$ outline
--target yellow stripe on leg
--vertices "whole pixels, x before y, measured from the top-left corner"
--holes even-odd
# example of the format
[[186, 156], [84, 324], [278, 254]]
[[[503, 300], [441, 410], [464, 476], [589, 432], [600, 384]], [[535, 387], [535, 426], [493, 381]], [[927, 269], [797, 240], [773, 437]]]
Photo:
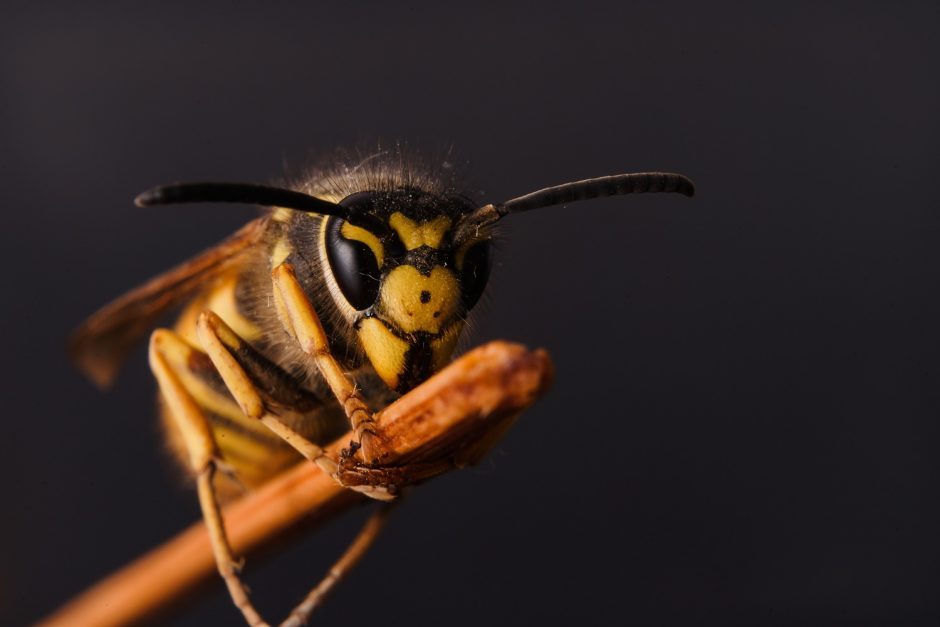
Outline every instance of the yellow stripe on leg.
[[212, 459], [219, 455], [213, 438], [210, 425], [197, 404], [188, 393], [168, 363], [162, 351], [170, 344], [177, 342], [170, 331], [156, 330], [151, 337], [149, 356], [150, 364], [170, 413], [176, 422], [189, 454], [191, 468], [198, 473], [204, 471], [209, 465]]
[[231, 352], [241, 348], [243, 341], [222, 319], [209, 310], [200, 315], [197, 325], [199, 339], [230, 392], [248, 417], [258, 419], [272, 432], [294, 448], [309, 460], [314, 462], [329, 474], [336, 474], [336, 464], [325, 456], [323, 449], [287, 425], [278, 417], [266, 411], [263, 399], [254, 384]]
[[317, 314], [296, 278], [293, 268], [288, 264], [282, 264], [274, 269], [272, 276], [278, 313], [285, 327], [296, 339], [304, 352], [312, 357], [335, 397], [340, 402], [361, 445], [362, 454], [369, 463], [375, 460], [372, 426], [374, 422], [371, 411], [330, 351], [328, 339]]
[[241, 344], [241, 340], [221, 318], [211, 312], [203, 312], [199, 317], [197, 323], [197, 337], [230, 392], [246, 416], [257, 419], [264, 413], [264, 404], [260, 395], [240, 365], [230, 352], [230, 349], [237, 350]]
[[284, 317], [282, 321], [298, 341], [303, 351], [314, 358], [329, 386], [342, 403], [352, 390], [352, 385], [330, 352], [327, 336], [317, 315], [303, 291], [290, 265], [283, 264], [274, 269], [272, 276], [284, 310]]

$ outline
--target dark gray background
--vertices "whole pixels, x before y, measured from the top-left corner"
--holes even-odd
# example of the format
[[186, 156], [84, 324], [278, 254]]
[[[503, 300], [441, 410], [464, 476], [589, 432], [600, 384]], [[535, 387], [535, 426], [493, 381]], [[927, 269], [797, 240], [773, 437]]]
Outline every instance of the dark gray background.
[[[222, 238], [254, 214], [236, 206], [137, 210], [131, 197], [153, 184], [182, 179], [266, 180], [336, 147], [402, 139], [430, 153], [453, 148], [472, 190], [496, 201], [552, 183], [621, 171], [664, 169], [685, 172], [699, 185], [696, 199], [645, 196], [603, 200], [521, 216], [509, 222], [491, 286], [491, 305], [476, 325], [475, 342], [500, 337], [549, 348], [557, 364], [557, 384], [480, 467], [434, 481], [413, 493], [372, 553], [315, 618], [317, 624], [499, 625], [539, 621], [544, 624], [936, 624], [940, 616], [940, 415], [937, 282], [938, 18], [936, 3], [781, 3], [775, 8], [705, 3], [614, 3], [557, 9], [543, 3], [472, 10], [413, 4], [370, 3], [264, 7], [247, 3], [152, 8], [64, 3], [6, 7], [0, 20], [3, 208], [3, 424], [0, 457], [6, 504], [0, 516], [0, 623], [28, 623], [197, 518], [196, 500], [170, 469], [159, 442], [144, 351], [136, 352], [112, 393], [103, 396], [80, 378], [63, 357], [65, 336], [85, 315], [129, 287]], [[277, 619], [321, 576], [365, 512], [360, 511], [246, 571], [262, 610]], [[239, 624], [220, 582], [172, 621], [174, 625]]]

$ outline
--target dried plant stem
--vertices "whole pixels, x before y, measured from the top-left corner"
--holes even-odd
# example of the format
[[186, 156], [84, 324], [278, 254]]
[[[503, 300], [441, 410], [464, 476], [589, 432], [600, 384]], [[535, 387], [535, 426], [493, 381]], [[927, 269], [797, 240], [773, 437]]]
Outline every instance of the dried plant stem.
[[[475, 462], [489, 450], [520, 412], [533, 403], [549, 386], [552, 368], [547, 353], [504, 342], [493, 342], [468, 353], [377, 415], [379, 442], [378, 453], [383, 465], [421, 468], [420, 476], [405, 477], [405, 481], [422, 480], [450, 469]], [[39, 624], [48, 627], [105, 627], [136, 622], [168, 606], [216, 571], [208, 536], [202, 523], [198, 523], [90, 588]], [[223, 509], [226, 528], [235, 552], [244, 556], [299, 524], [317, 524], [365, 499], [357, 493], [341, 488], [313, 464], [303, 463], [283, 473], [260, 489]], [[350, 441], [349, 433], [327, 449], [334, 456]]]

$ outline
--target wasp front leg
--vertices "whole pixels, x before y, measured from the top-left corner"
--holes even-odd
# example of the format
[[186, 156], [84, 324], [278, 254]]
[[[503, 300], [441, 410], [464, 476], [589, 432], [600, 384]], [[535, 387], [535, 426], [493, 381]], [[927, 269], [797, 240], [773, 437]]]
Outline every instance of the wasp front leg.
[[364, 460], [370, 464], [379, 462], [376, 452], [377, 446], [374, 416], [352, 382], [332, 354], [327, 336], [318, 315], [306, 296], [294, 273], [293, 268], [288, 264], [280, 264], [272, 273], [274, 292], [278, 313], [285, 327], [298, 342], [305, 353], [312, 357], [331, 390], [343, 408], [348, 418]]

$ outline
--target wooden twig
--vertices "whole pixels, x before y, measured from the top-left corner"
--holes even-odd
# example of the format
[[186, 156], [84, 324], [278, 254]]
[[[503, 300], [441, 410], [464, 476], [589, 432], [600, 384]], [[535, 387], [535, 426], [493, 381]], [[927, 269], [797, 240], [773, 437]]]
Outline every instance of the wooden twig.
[[[378, 414], [379, 453], [383, 466], [409, 465], [426, 469], [420, 475], [405, 479], [406, 483], [423, 479], [451, 468], [474, 463], [492, 447], [520, 412], [533, 403], [548, 388], [553, 367], [545, 351], [530, 351], [520, 345], [503, 342], [493, 342], [473, 350]], [[87, 590], [39, 624], [48, 627], [108, 627], [139, 621], [170, 604], [216, 572], [208, 537], [203, 524], [198, 523]], [[310, 463], [303, 463], [277, 477], [258, 490], [224, 508], [227, 532], [236, 552], [245, 556], [300, 524], [318, 524], [365, 498], [339, 486]], [[328, 448], [334, 456], [349, 442], [349, 433]]]

